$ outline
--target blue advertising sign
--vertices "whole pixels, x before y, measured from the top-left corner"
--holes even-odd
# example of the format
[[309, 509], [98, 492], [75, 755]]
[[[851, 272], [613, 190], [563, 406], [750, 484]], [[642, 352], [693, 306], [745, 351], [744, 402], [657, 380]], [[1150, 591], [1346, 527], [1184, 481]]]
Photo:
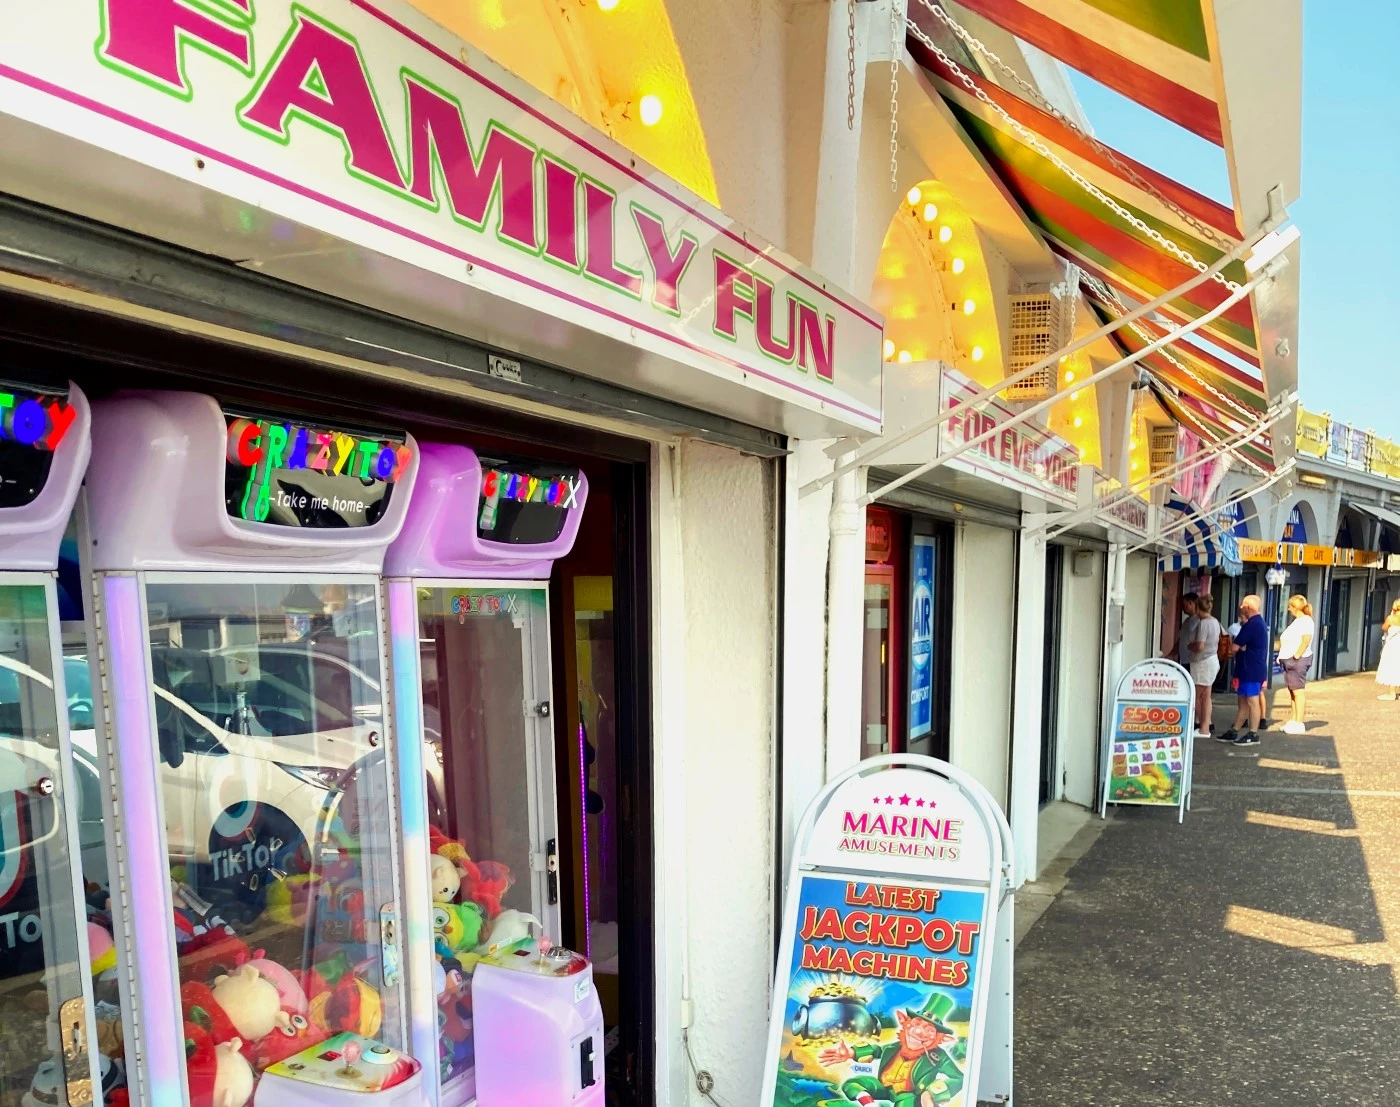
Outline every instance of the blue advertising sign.
[[909, 739], [916, 739], [930, 732], [932, 728], [933, 652], [933, 632], [932, 628], [933, 596], [934, 537], [925, 535], [914, 535], [911, 562], [911, 601], [910, 624]]
[[1294, 506], [1285, 524], [1282, 541], [1286, 542], [1304, 544], [1310, 542], [1306, 524], [1299, 506]]

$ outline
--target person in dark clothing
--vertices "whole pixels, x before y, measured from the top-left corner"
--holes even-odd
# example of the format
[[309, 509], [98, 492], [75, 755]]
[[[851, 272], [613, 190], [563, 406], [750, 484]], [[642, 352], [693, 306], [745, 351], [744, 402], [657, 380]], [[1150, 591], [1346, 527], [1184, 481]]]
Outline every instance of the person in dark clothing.
[[1268, 679], [1270, 644], [1269, 630], [1261, 614], [1262, 603], [1258, 595], [1248, 595], [1239, 603], [1240, 629], [1234, 640], [1234, 675], [1237, 681], [1238, 706], [1233, 726], [1216, 738], [1221, 741], [1230, 742], [1238, 746], [1253, 746], [1259, 744], [1258, 732], [1261, 715], [1261, 692]]

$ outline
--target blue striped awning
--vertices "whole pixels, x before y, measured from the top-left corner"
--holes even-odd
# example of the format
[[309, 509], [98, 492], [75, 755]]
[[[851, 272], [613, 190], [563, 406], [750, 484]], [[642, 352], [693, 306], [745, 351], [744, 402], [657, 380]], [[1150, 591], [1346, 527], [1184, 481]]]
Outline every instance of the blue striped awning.
[[1166, 510], [1176, 512], [1181, 518], [1168, 525], [1165, 532], [1170, 533], [1177, 525], [1181, 525], [1181, 542], [1186, 550], [1159, 558], [1159, 572], [1214, 568], [1221, 570], [1227, 576], [1237, 576], [1244, 572], [1235, 535], [1217, 527], [1194, 503], [1170, 496], [1165, 505]]

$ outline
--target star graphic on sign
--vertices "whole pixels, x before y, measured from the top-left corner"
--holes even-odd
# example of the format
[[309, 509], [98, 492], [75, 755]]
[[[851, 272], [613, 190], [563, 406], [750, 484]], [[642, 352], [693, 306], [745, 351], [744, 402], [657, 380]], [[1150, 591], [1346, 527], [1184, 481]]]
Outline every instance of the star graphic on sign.
[[878, 805], [882, 802], [878, 796], [872, 799], [872, 805]]
[[896, 802], [893, 796], [887, 796], [885, 799], [885, 803], [888, 805], [892, 805]]
[[916, 807], [920, 807], [921, 808], [925, 806], [925, 800], [922, 798], [918, 798], [915, 802]]
[[900, 801], [901, 805], [905, 806], [909, 805], [911, 801], [911, 797], [906, 794], [900, 797]]

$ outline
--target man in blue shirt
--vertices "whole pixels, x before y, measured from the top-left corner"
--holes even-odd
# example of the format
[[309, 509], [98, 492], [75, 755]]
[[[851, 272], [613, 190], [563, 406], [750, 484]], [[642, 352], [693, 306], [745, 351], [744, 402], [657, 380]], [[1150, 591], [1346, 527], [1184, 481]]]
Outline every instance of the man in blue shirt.
[[[1270, 660], [1270, 637], [1267, 625], [1260, 613], [1263, 604], [1257, 595], [1247, 595], [1240, 603], [1239, 611], [1241, 627], [1234, 639], [1234, 673], [1237, 683], [1238, 708], [1233, 726], [1217, 738], [1222, 741], [1230, 742], [1237, 746], [1254, 746], [1259, 744], [1258, 730], [1261, 716], [1261, 692], [1268, 679]], [[1247, 730], [1241, 729], [1247, 722]]]

